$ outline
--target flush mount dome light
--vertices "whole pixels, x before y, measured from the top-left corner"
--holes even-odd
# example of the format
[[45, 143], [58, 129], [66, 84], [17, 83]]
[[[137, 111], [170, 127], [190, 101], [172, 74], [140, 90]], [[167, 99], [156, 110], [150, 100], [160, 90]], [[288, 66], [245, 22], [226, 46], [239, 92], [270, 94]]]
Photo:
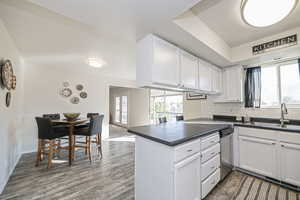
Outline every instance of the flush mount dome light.
[[92, 57], [91, 57], [87, 59], [87, 64], [91, 66], [91, 67], [100, 68], [107, 63], [101, 59], [96, 58]]
[[241, 7], [241, 14], [244, 21], [248, 24], [255, 27], [266, 27], [274, 24], [282, 20], [289, 15], [296, 6], [298, 0], [242, 0]]

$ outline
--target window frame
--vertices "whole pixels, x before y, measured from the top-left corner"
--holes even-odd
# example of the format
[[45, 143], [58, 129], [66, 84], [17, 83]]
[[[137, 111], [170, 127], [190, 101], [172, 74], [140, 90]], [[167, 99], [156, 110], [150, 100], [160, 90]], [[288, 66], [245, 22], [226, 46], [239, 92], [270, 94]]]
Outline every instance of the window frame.
[[[291, 61], [287, 61], [278, 63], [270, 64], [266, 64], [261, 66], [262, 68], [265, 67], [272, 67], [272, 66], [276, 68], [277, 80], [278, 80], [277, 85], [278, 99], [279, 104], [275, 106], [274, 105], [270, 106], [262, 106], [259, 108], [265, 109], [269, 109], [280, 108], [280, 106], [283, 102], [282, 101], [282, 93], [281, 70], [281, 66], [290, 65], [288, 64], [293, 64], [297, 63], [297, 60], [289, 60]], [[286, 103], [286, 106], [289, 108], [300, 108], [300, 104], [290, 104]]]
[[149, 115], [151, 116], [149, 116], [151, 123], [151, 124], [155, 124], [158, 123], [158, 119], [155, 119], [155, 117], [152, 121], [151, 115], [152, 115], [154, 110], [152, 108], [153, 104], [151, 107], [151, 99], [153, 99], [153, 103], [155, 102], [155, 98], [163, 98], [163, 102], [165, 106], [164, 107], [164, 111], [162, 112], [158, 112], [165, 115], [174, 114], [182, 114], [183, 116], [183, 111], [182, 109], [182, 113], [178, 113], [168, 112], [166, 110], [166, 98], [172, 96], [181, 96], [182, 98], [182, 105], [183, 107], [184, 96], [183, 96], [184, 94], [183, 93], [173, 94], [168, 94], [166, 90], [164, 90], [162, 95], [158, 95], [152, 96], [151, 93], [151, 88], [149, 91], [150, 96], [149, 94], [149, 112], [150, 110]]

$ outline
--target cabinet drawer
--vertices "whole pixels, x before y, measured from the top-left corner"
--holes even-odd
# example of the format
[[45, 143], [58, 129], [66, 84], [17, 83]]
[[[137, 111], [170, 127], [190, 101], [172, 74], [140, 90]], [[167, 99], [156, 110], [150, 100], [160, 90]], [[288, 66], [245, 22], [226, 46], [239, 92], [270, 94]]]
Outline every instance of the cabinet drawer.
[[209, 192], [217, 185], [220, 179], [220, 168], [218, 168], [214, 173], [205, 180], [202, 184], [202, 198], [206, 197]]
[[202, 158], [201, 162], [204, 163], [213, 157], [217, 155], [220, 151], [220, 144], [218, 144], [220, 143], [216, 144], [213, 146], [209, 148], [204, 151], [202, 151]]
[[259, 138], [266, 139], [276, 140], [278, 138], [279, 132], [277, 131], [261, 129], [255, 128], [251, 128], [239, 127], [239, 136], [255, 137]]
[[210, 175], [217, 169], [220, 167], [220, 156], [218, 153], [216, 156], [206, 162], [207, 163], [202, 164], [201, 169], [201, 178], [202, 182], [204, 180]]
[[189, 156], [194, 154], [198, 152], [200, 152], [200, 139], [189, 142], [185, 144], [179, 145], [181, 146], [176, 147], [175, 152], [175, 162], [178, 162]]
[[201, 150], [204, 150], [210, 147], [211, 146], [215, 145], [215, 144], [219, 143], [220, 140], [219, 133], [215, 133], [217, 134], [214, 134], [211, 136], [202, 140], [201, 145]]

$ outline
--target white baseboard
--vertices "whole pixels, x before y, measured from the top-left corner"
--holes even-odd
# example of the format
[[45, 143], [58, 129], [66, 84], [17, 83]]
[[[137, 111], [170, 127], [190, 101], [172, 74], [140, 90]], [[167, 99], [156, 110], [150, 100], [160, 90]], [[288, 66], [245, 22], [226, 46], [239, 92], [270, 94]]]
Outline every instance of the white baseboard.
[[9, 174], [8, 174], [3, 182], [4, 183], [0, 183], [0, 193], [1, 195], [6, 185], [9, 180], [9, 179], [13, 172], [20, 159], [23, 154], [24, 153], [20, 153], [17, 157], [17, 158], [13, 166], [10, 170]]

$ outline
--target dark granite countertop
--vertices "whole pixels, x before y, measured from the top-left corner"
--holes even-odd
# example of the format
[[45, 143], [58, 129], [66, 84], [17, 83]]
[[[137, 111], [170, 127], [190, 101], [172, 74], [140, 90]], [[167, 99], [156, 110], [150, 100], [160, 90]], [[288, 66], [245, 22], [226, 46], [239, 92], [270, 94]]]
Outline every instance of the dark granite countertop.
[[195, 123], [191, 121], [180, 121], [182, 122], [166, 123], [157, 125], [153, 125], [134, 127], [128, 129], [128, 132], [132, 133], [145, 138], [164, 144], [169, 146], [173, 146], [204, 136], [227, 128], [231, 126], [226, 124], [203, 124]]
[[289, 132], [300, 133], [300, 125], [285, 124], [287, 125], [285, 127], [281, 127], [280, 124], [276, 123], [262, 122], [255, 122], [247, 123], [232, 121], [222, 121], [219, 119], [217, 120], [205, 118], [200, 118], [196, 119], [188, 120], [189, 122], [200, 123], [198, 124], [206, 123], [204, 124], [211, 123], [216, 123], [223, 124], [221, 123], [227, 124], [231, 124], [235, 126], [244, 127], [255, 128], [272, 130], [276, 130], [280, 131]]

